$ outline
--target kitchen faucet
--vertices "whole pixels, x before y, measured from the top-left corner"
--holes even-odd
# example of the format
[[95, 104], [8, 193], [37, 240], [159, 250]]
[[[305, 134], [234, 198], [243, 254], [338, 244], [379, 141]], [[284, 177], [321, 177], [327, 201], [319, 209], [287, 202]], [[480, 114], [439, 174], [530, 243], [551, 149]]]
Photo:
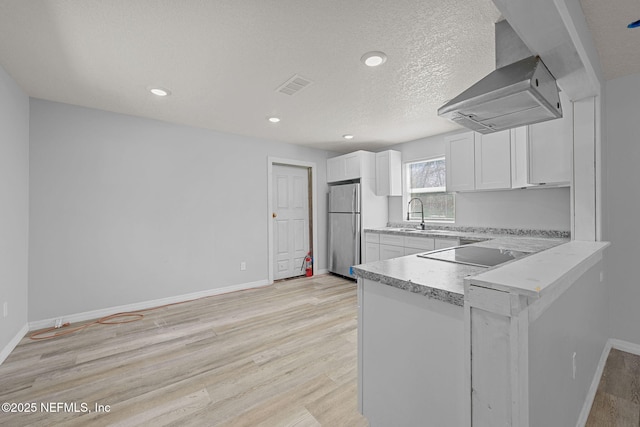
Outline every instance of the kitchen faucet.
[[421, 221], [420, 226], [422, 230], [425, 230], [424, 215], [424, 208], [422, 200], [419, 198], [413, 198], [408, 202], [407, 221], [411, 220], [410, 219], [411, 209], [411, 203], [415, 200], [419, 201], [421, 205]]

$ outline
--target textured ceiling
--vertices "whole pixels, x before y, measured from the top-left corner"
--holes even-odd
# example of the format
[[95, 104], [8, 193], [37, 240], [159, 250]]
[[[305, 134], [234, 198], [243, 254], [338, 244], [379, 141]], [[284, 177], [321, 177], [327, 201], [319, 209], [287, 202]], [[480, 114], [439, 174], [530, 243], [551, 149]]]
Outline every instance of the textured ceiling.
[[[346, 152], [363, 148], [374, 149], [452, 130], [457, 126], [436, 116], [436, 108], [494, 69], [494, 23], [500, 16], [491, 0], [225, 0], [94, 0], [76, 1], [0, 0], [0, 64], [31, 97], [56, 101], [228, 132]], [[292, 97], [275, 91], [296, 73], [313, 82]], [[365, 67], [360, 61], [361, 55], [374, 49], [387, 53], [388, 61], [378, 68]], [[167, 88], [173, 93], [167, 98], [157, 98], [146, 89], [155, 85]], [[274, 126], [265, 119], [274, 114], [283, 120]], [[350, 142], [342, 139], [343, 133], [356, 135]]]
[[640, 19], [640, 0], [617, 0], [613, 2], [600, 0], [580, 0], [587, 23], [594, 40], [603, 71], [605, 79], [609, 80], [631, 74], [640, 73], [640, 28], [631, 29], [627, 28], [627, 24]]

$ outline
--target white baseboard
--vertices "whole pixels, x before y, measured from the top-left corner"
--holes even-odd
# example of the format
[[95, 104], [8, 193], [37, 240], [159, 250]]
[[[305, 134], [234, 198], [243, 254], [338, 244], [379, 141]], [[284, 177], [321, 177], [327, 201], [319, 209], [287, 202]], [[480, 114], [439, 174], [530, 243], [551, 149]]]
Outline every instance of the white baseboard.
[[79, 313], [60, 316], [52, 318], [29, 322], [28, 327], [29, 330], [35, 330], [54, 326], [57, 319], [61, 319], [65, 322], [76, 323], [96, 319], [117, 313], [125, 312], [129, 312], [151, 308], [169, 304], [187, 301], [204, 297], [213, 296], [236, 291], [245, 290], [267, 286], [268, 282], [266, 279], [258, 281], [218, 288], [187, 294], [124, 305], [95, 310]]
[[577, 425], [579, 427], [585, 426], [588, 417], [600, 382], [607, 359], [612, 348], [638, 355], [640, 355], [640, 345], [625, 341], [611, 338], [607, 342], [604, 348], [591, 384], [582, 409]]
[[611, 343], [613, 348], [630, 353], [637, 355], [640, 355], [640, 344], [637, 344], [617, 339], [611, 339], [609, 340]]
[[18, 332], [14, 337], [0, 352], [0, 366], [15, 348], [25, 335], [26, 335], [29, 330], [28, 324], [25, 324]]

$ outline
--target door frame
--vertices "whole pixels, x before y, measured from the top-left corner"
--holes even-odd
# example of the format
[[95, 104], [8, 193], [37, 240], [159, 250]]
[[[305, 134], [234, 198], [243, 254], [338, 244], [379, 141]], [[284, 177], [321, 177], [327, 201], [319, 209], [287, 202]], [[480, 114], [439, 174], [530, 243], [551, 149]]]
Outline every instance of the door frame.
[[310, 190], [309, 197], [311, 198], [312, 208], [309, 212], [312, 225], [312, 232], [310, 249], [314, 255], [314, 261], [312, 265], [312, 270], [314, 274], [317, 270], [317, 253], [316, 249], [318, 240], [317, 231], [317, 224], [318, 218], [317, 211], [318, 207], [317, 198], [317, 168], [315, 162], [311, 162], [289, 159], [273, 157], [269, 156], [267, 168], [267, 207], [268, 229], [268, 237], [267, 241], [268, 249], [268, 284], [274, 283], [274, 275], [273, 260], [274, 262], [273, 243], [274, 239], [273, 234], [273, 223], [272, 219], [273, 207], [273, 175], [273, 164], [306, 168], [311, 171], [309, 190]]

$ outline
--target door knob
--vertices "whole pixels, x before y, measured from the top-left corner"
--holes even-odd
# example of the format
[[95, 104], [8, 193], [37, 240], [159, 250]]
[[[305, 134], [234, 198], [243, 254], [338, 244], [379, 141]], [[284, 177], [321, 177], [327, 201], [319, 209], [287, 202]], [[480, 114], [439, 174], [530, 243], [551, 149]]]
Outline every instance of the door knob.
[[277, 213], [273, 212], [275, 213], [272, 213], [272, 217], [275, 218], [277, 217]]

